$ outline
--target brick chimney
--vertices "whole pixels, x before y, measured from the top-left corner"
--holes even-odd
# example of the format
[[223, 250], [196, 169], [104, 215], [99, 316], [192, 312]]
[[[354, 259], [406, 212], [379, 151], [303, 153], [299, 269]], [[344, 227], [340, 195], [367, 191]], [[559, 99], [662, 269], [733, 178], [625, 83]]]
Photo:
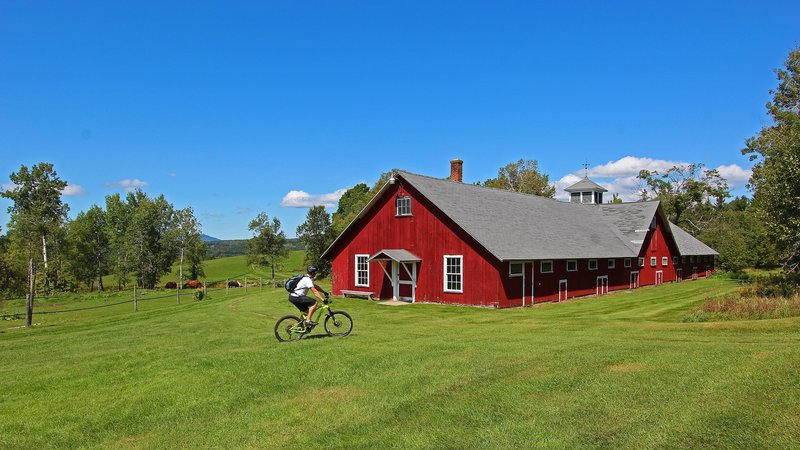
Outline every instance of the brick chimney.
[[451, 168], [450, 171], [450, 181], [462, 183], [463, 167], [463, 161], [459, 159], [454, 159], [450, 161]]

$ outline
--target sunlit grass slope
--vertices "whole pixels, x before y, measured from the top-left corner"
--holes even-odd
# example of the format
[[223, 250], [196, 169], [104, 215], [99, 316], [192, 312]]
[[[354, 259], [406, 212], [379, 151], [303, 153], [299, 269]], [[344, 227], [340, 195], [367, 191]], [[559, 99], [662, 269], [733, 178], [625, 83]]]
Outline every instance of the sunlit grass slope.
[[327, 339], [320, 332], [298, 343], [278, 344], [271, 332], [277, 317], [294, 312], [281, 289], [217, 290], [205, 301], [156, 300], [135, 314], [129, 307], [38, 317], [35, 330], [17, 328], [19, 321], [0, 323], [0, 448], [521, 448], [800, 448], [800, 318], [712, 323], [684, 323], [680, 321], [706, 297], [725, 294], [736, 287], [731, 281], [708, 279], [524, 309], [496, 310], [421, 304], [393, 307], [358, 299], [336, 299], [335, 307], [349, 311], [356, 322], [352, 336]]

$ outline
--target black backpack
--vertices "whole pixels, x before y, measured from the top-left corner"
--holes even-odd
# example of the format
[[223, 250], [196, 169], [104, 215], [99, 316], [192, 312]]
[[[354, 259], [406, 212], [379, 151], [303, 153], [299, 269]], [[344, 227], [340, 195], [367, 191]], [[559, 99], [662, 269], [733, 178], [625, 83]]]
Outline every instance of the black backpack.
[[295, 290], [297, 285], [302, 278], [306, 276], [307, 275], [300, 275], [298, 274], [286, 280], [285, 284], [285, 288], [289, 293], [293, 293]]

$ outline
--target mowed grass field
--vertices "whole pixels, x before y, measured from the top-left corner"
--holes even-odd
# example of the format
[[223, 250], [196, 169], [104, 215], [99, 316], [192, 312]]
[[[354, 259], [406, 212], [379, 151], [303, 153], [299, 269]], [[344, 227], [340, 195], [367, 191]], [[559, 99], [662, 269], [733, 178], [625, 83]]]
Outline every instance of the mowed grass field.
[[35, 316], [35, 329], [18, 328], [22, 321], [0, 321], [0, 448], [701, 448], [800, 448], [800, 318], [708, 323], [681, 322], [705, 298], [730, 292], [736, 284], [723, 279], [707, 279], [529, 308], [500, 310], [421, 304], [392, 307], [360, 299], [336, 299], [334, 307], [350, 312], [356, 322], [352, 336], [328, 339], [320, 328], [301, 342], [278, 344], [272, 333], [277, 318], [295, 311], [279, 288], [215, 290], [207, 300], [176, 303], [174, 297], [145, 302], [135, 314], [129, 304], [81, 312]]

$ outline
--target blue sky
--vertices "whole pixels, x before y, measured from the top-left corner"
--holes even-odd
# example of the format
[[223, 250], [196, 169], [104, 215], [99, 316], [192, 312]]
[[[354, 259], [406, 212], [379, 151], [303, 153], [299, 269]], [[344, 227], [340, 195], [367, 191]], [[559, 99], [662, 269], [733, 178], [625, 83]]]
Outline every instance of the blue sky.
[[[752, 164], [739, 153], [746, 139], [768, 123], [764, 105], [776, 84], [774, 71], [799, 42], [800, 2], [439, 2], [74, 2], [0, 1], [0, 183], [8, 187], [8, 175], [22, 166], [49, 161], [70, 185], [64, 196], [73, 216], [93, 204], [103, 205], [106, 195], [139, 187], [150, 195], [162, 194], [178, 208], [193, 206], [206, 234], [225, 239], [249, 238], [247, 223], [261, 211], [280, 219], [287, 236], [294, 236], [311, 203], [334, 204], [338, 194], [360, 182], [374, 183], [380, 173], [396, 168], [438, 177], [448, 176], [450, 159], [463, 158], [465, 182], [483, 181], [496, 175], [498, 168], [521, 158], [538, 160], [540, 168], [559, 188], [580, 176], [587, 160], [593, 179], [628, 197], [635, 189], [631, 178], [642, 168], [667, 168], [674, 163], [698, 162], [721, 170], [740, 194]], [[5, 232], [9, 202], [0, 198], [0, 224]]]

